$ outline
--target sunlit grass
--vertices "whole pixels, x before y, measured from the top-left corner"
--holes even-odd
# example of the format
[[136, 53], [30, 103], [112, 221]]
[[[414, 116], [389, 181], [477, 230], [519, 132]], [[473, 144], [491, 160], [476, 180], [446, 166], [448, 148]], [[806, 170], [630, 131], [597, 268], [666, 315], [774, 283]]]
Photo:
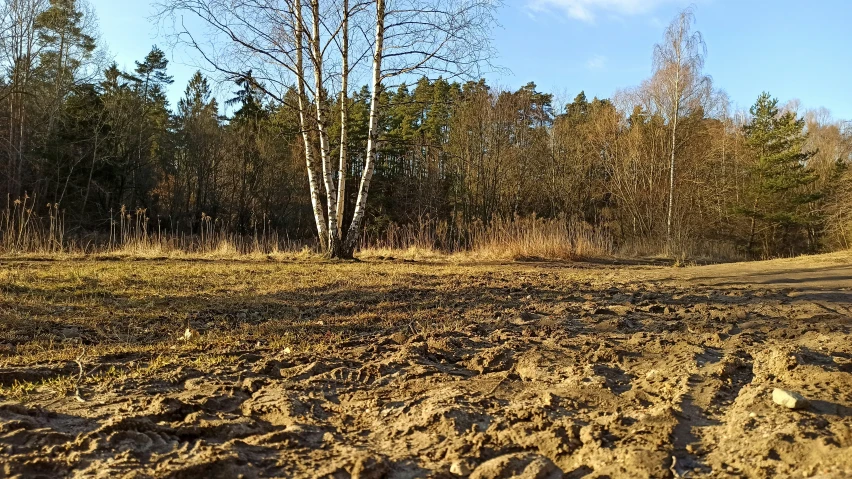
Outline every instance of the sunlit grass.
[[[677, 270], [689, 274], [690, 268], [675, 270], [661, 265], [594, 269], [574, 268], [565, 264], [425, 260], [376, 258], [355, 262], [316, 260], [227, 259], [198, 261], [188, 259], [25, 261], [0, 258], [0, 368], [46, 366], [68, 373], [79, 359], [85, 369], [83, 384], [90, 385], [120, 377], [141, 377], [181, 366], [209, 371], [230, 363], [235, 355], [248, 353], [323, 352], [343, 342], [385, 335], [459, 330], [474, 322], [494, 320], [495, 313], [514, 314], [527, 308], [548, 308], [573, 298], [573, 285], [582, 282], [584, 288], [610, 289], [616, 283], [671, 277]], [[57, 378], [30, 383], [9, 381], [0, 390], [0, 397], [16, 398], [38, 393], [69, 394], [68, 379]], [[770, 263], [782, 269], [794, 265], [809, 267], [852, 261], [850, 252], [777, 261]], [[736, 267], [748, 272], [752, 263]], [[766, 262], [753, 267], [766, 268]]]

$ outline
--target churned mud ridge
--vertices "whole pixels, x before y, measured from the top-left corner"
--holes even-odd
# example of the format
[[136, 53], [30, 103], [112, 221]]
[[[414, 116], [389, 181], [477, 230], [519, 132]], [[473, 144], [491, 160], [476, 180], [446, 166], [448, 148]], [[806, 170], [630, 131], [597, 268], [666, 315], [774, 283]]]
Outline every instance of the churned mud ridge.
[[[572, 285], [569, 299], [541, 302], [532, 294], [520, 305], [458, 328], [413, 323], [341, 344], [321, 354], [265, 350], [233, 352], [230, 362], [205, 370], [185, 365], [164, 366], [151, 375], [85, 386], [80, 398], [38, 399], [26, 404], [0, 403], [0, 477], [254, 477], [405, 478], [409, 477], [546, 478], [808, 477], [839, 478], [852, 476], [852, 346], [849, 291], [840, 290], [816, 303], [791, 289], [698, 285], [680, 280], [653, 282], [637, 281], [621, 282], [603, 290]], [[811, 400], [809, 409], [790, 411], [771, 402], [773, 387], [796, 390]], [[0, 376], [61, 374], [73, 364], [4, 368]], [[102, 357], [100, 368], [122, 369], [127, 361]]]

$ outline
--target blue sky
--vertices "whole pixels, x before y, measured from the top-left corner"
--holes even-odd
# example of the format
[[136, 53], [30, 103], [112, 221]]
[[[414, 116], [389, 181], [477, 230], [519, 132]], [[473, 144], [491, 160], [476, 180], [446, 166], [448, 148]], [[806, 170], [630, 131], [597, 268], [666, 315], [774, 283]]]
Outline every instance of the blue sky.
[[[696, 5], [697, 27], [704, 36], [708, 49], [705, 72], [713, 77], [716, 86], [725, 90], [738, 107], [748, 108], [764, 89], [784, 102], [797, 98], [805, 108], [826, 107], [838, 118], [852, 119], [852, 31], [848, 28], [852, 14], [852, 2], [847, 0], [618, 0], [505, 0], [498, 17], [502, 27], [494, 31], [494, 45], [499, 53], [495, 63], [508, 69], [508, 73], [488, 75], [489, 84], [514, 89], [532, 80], [543, 90], [571, 98], [582, 89], [588, 96], [609, 97], [618, 89], [636, 85], [650, 75], [653, 46], [660, 41], [666, 24], [684, 7], [692, 4]], [[176, 80], [170, 93], [173, 105], [180, 96], [190, 76], [196, 68], [189, 52], [169, 50], [148, 17], [154, 12], [150, 0], [90, 0], [99, 17], [102, 38], [120, 66], [132, 69], [134, 60], [141, 59], [155, 42], [165, 48], [172, 62], [170, 70]]]

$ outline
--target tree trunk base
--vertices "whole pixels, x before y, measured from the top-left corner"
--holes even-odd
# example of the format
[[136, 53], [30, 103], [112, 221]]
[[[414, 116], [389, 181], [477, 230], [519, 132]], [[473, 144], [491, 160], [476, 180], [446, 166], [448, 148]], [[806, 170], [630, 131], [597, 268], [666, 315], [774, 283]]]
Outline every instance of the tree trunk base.
[[343, 260], [352, 261], [357, 259], [354, 256], [355, 248], [347, 247], [346, 242], [338, 240], [334, 242], [329, 247], [323, 254], [326, 259]]

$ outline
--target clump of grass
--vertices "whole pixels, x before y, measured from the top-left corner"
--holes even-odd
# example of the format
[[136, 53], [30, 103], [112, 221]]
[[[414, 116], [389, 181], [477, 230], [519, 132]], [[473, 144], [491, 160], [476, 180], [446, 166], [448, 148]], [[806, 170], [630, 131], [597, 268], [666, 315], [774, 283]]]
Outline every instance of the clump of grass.
[[236, 362], [236, 358], [232, 356], [226, 355], [213, 354], [211, 355], [206, 354], [196, 357], [191, 363], [197, 368], [203, 371], [208, 371], [214, 368], [233, 364]]
[[608, 256], [612, 254], [613, 248], [612, 240], [606, 235], [585, 223], [561, 219], [542, 219], [532, 216], [524, 218], [516, 217], [512, 221], [496, 220], [486, 227], [473, 231], [470, 250], [476, 258], [518, 260], [529, 259], [572, 260], [583, 258]]
[[13, 200], [8, 196], [5, 210], [0, 210], [0, 252], [11, 253], [36, 253], [45, 254], [62, 253], [66, 247], [64, 215], [61, 211], [58, 203], [47, 203], [46, 208], [46, 216], [42, 217], [37, 214], [35, 205], [37, 200], [25, 194], [22, 198]]
[[25, 402], [32, 396], [45, 392], [52, 393], [60, 397], [68, 396], [76, 390], [77, 382], [75, 377], [69, 376], [59, 376], [37, 381], [21, 381], [15, 380], [11, 386], [0, 386], [0, 397], [4, 397], [10, 400], [21, 402]]
[[39, 388], [39, 383], [28, 381], [21, 381], [15, 380], [11, 386], [0, 386], [0, 397], [3, 397], [9, 400], [20, 402], [25, 402], [28, 397], [36, 393]]
[[517, 260], [530, 259], [567, 260], [582, 258], [609, 256], [613, 253], [614, 246], [610, 236], [586, 223], [562, 218], [542, 219], [533, 215], [528, 217], [515, 217], [511, 219], [495, 219], [487, 224], [477, 220], [466, 224], [454, 224], [433, 220], [427, 217], [406, 225], [389, 224], [384, 226], [384, 233], [377, 235], [365, 235], [360, 258], [385, 258], [427, 260], [432, 259], [454, 259]]

